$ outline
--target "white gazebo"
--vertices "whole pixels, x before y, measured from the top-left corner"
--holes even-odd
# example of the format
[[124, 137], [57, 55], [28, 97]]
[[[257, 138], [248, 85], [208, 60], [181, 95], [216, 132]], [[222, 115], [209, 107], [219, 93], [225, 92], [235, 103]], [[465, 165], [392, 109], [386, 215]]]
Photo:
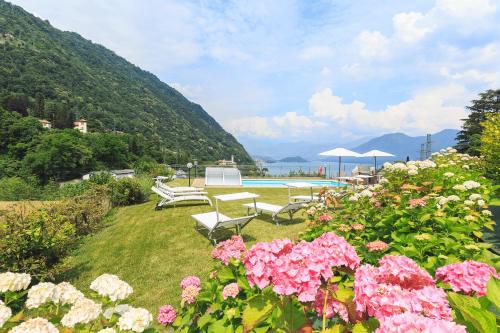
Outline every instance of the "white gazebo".
[[336, 148], [331, 150], [323, 152], [318, 155], [323, 156], [327, 156], [338, 157], [339, 168], [338, 175], [340, 178], [341, 166], [341, 158], [344, 157], [362, 157], [362, 155], [356, 152], [343, 148]]
[[396, 155], [378, 150], [372, 150], [365, 153], [361, 154], [362, 157], [374, 157], [375, 168], [375, 172], [377, 168], [377, 157], [392, 157]]

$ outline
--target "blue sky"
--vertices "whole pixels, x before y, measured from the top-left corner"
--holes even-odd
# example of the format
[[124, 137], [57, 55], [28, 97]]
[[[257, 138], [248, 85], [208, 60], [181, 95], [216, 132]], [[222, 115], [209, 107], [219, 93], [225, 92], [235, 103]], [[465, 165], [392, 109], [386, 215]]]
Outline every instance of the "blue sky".
[[239, 138], [255, 138], [289, 141], [344, 142], [391, 132], [404, 132], [411, 135], [419, 135], [445, 128], [458, 128], [466, 112], [464, 108], [480, 91], [500, 86], [500, 0], [376, 1], [370, 0], [348, 1], [258, 1], [106, 0], [14, 0], [12, 2], [49, 21], [57, 28], [74, 31], [93, 41], [104, 45], [135, 64], [152, 72], [194, 101], [199, 103], [229, 131]]

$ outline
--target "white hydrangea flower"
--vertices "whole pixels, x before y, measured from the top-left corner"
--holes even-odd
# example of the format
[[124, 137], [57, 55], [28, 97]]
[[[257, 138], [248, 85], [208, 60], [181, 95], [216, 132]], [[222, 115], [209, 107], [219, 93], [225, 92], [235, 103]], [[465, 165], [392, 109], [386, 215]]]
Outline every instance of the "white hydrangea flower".
[[444, 177], [450, 178], [454, 176], [455, 174], [451, 172], [446, 172], [442, 175], [444, 175]]
[[114, 313], [115, 313], [121, 316], [122, 315], [129, 310], [134, 308], [127, 304], [120, 304], [113, 307], [107, 308], [103, 313], [104, 318], [109, 319], [111, 318]]
[[424, 169], [431, 168], [435, 168], [436, 166], [436, 165], [433, 161], [429, 160], [425, 160], [423, 161], [416, 161], [416, 164], [419, 168]]
[[462, 156], [461, 159], [462, 161], [466, 161], [470, 159], [470, 157], [466, 156]]
[[458, 185], [454, 185], [452, 188], [455, 190], [461, 191], [465, 191], [466, 189], [464, 185], [460, 185], [460, 184]]
[[21, 273], [3, 272], [5, 273], [0, 273], [0, 293], [11, 291], [19, 291], [27, 289], [31, 281], [31, 277], [29, 274]]
[[447, 197], [448, 201], [460, 201], [460, 197], [456, 195], [451, 195]]
[[481, 213], [486, 216], [492, 216], [492, 215], [491, 211], [487, 210], [482, 210], [482, 211]]
[[152, 320], [152, 315], [146, 309], [142, 308], [131, 308], [121, 316], [118, 322], [118, 327], [122, 330], [130, 330], [136, 332], [142, 332], [151, 324]]
[[71, 328], [80, 323], [85, 324], [92, 322], [98, 318], [102, 310], [102, 305], [95, 302], [86, 298], [84, 298], [77, 301], [71, 308], [63, 317], [61, 323], [63, 326]]
[[347, 199], [350, 200], [348, 201], [355, 202], [359, 200], [359, 198], [358, 194], [355, 194], [351, 196]]
[[441, 168], [445, 168], [448, 167], [448, 164], [444, 163], [445, 164], [441, 164], [437, 167]]
[[52, 283], [48, 282], [42, 282], [30, 288], [28, 292], [28, 298], [26, 302], [27, 309], [39, 308], [38, 307], [46, 302], [53, 301], [54, 293], [55, 293], [56, 285]]
[[83, 298], [84, 298], [84, 294], [71, 284], [67, 282], [62, 282], [57, 285], [54, 291], [53, 302], [57, 304], [75, 304], [75, 302]]
[[392, 165], [392, 170], [406, 171], [407, 169], [407, 168], [406, 164], [399, 162], [396, 163]]
[[408, 171], [408, 175], [413, 176], [413, 175], [417, 175], [418, 173], [417, 169], [409, 169]]
[[28, 320], [13, 328], [8, 333], [59, 333], [58, 329], [51, 323], [47, 319], [38, 317], [34, 318]]
[[461, 167], [464, 169], [469, 170], [470, 169], [469, 165], [465, 164]]
[[447, 147], [446, 150], [447, 152], [452, 153], [457, 153], [457, 150], [451, 147]]
[[474, 221], [475, 219], [475, 217], [471, 215], [468, 215], [463, 218], [467, 221]]
[[474, 205], [474, 202], [470, 200], [465, 200], [464, 203], [465, 205], [470, 206]]
[[388, 170], [392, 170], [392, 164], [390, 162], [386, 162], [383, 164], [383, 168]]
[[12, 310], [1, 301], [3, 300], [0, 300], [0, 328], [9, 320], [12, 315]]
[[[442, 206], [449, 202], [448, 198], [442, 196], [435, 198], [438, 200], [438, 204], [441, 206]], [[440, 206], [438, 209], [441, 208]]]
[[480, 194], [472, 194], [469, 196], [469, 200], [475, 201], [483, 198], [482, 197]]
[[389, 180], [385, 178], [381, 178], [379, 181], [379, 184], [385, 184], [389, 183]]
[[452, 161], [451, 162], [450, 160], [449, 165], [456, 165], [456, 162]]
[[132, 287], [127, 283], [119, 279], [116, 275], [108, 274], [103, 274], [97, 278], [91, 283], [90, 288], [95, 291], [102, 296], [107, 296], [113, 301], [122, 300], [127, 298], [133, 291]]
[[480, 206], [484, 206], [485, 205], [485, 201], [481, 199], [477, 201], [477, 204]]
[[476, 188], [478, 188], [482, 185], [480, 183], [470, 180], [469, 181], [465, 181], [463, 184], [464, 187], [468, 190]]
[[373, 196], [373, 192], [369, 191], [371, 190], [366, 189], [362, 191], [359, 194], [360, 197], [371, 197]]

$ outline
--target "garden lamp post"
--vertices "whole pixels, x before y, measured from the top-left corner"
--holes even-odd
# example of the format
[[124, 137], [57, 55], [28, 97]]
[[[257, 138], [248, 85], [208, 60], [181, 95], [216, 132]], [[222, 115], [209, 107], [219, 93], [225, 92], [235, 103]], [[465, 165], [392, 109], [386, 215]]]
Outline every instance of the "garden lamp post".
[[193, 166], [193, 164], [189, 162], [190, 163], [186, 163], [188, 164], [186, 165], [188, 169], [188, 181], [189, 185], [187, 186], [191, 186], [191, 180], [190, 175], [191, 169]]

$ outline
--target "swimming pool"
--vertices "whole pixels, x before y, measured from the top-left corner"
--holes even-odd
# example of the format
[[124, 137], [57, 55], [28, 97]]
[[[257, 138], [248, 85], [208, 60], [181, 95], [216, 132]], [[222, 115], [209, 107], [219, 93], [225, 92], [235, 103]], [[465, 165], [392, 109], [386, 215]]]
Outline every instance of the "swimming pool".
[[242, 179], [242, 186], [247, 187], [286, 187], [285, 184], [290, 183], [306, 182], [312, 184], [316, 187], [341, 187], [346, 185], [337, 181], [329, 180], [318, 180], [296, 179]]

